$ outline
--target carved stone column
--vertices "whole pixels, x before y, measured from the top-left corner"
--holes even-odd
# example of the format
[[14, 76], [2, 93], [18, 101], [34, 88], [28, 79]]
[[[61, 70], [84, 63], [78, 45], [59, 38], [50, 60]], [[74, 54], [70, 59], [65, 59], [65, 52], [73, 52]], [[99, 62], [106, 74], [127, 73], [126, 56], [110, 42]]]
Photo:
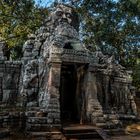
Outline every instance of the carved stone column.
[[110, 75], [104, 74], [103, 81], [103, 85], [104, 83], [103, 87], [104, 87], [105, 101], [105, 107], [108, 111], [110, 109], [109, 106], [109, 90], [108, 92], [109, 86], [109, 79], [110, 81], [109, 76]]
[[60, 81], [61, 67], [61, 63], [51, 63], [49, 64], [50, 68], [48, 80], [48, 93], [50, 97], [50, 99], [48, 105], [48, 123], [53, 124], [60, 124], [60, 102], [59, 100], [60, 96], [59, 91]]
[[2, 101], [3, 95], [2, 82], [2, 77], [0, 77], [0, 103]]
[[0, 101], [2, 101], [3, 97], [3, 78], [4, 66], [5, 68], [4, 62], [0, 62]]

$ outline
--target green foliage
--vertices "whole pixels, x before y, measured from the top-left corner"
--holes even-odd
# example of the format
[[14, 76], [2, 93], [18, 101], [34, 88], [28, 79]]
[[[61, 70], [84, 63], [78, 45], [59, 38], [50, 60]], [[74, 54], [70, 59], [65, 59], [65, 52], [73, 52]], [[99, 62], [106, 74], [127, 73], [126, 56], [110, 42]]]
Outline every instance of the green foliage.
[[47, 15], [48, 11], [46, 8], [42, 8], [36, 7], [33, 0], [17, 0], [13, 1], [9, 0], [0, 0], [0, 29], [1, 37], [4, 38], [8, 45], [10, 49], [14, 49], [13, 53], [12, 54], [13, 57], [16, 58], [21, 56], [21, 51], [23, 43], [27, 39], [27, 35], [34, 32], [40, 25], [41, 27], [42, 22]]
[[83, 20], [82, 23], [82, 28], [83, 38], [86, 44], [92, 44], [93, 46], [97, 46], [101, 48], [103, 52], [107, 53], [111, 51], [111, 53], [113, 52], [116, 56], [118, 60], [121, 64], [125, 65], [127, 61], [133, 52], [136, 52], [138, 46], [137, 46], [140, 39], [139, 34], [140, 36], [139, 28], [140, 26], [139, 21], [140, 23], [140, 18], [139, 14], [140, 10], [137, 4], [128, 0], [121, 0], [117, 3], [111, 0], [99, 0], [101, 1], [94, 0], [90, 1], [88, 0], [84, 0], [79, 9], [79, 13], [80, 13]]

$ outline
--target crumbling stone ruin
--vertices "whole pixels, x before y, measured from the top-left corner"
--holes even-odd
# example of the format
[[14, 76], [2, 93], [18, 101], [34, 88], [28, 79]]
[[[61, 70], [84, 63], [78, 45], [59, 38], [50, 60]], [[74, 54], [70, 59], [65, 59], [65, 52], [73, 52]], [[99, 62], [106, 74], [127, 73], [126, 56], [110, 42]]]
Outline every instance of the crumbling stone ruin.
[[136, 118], [137, 114], [136, 105], [134, 99], [135, 93], [130, 76], [125, 68], [115, 62], [114, 57], [109, 57], [105, 55], [99, 50], [95, 52], [90, 52], [80, 40], [78, 31], [79, 25], [78, 15], [77, 14], [72, 7], [62, 4], [58, 4], [51, 12], [49, 17], [46, 21], [46, 26], [38, 29], [35, 33], [28, 36], [28, 38], [23, 47], [23, 57], [21, 61], [7, 61], [4, 55], [3, 46], [3, 42], [0, 42], [1, 47], [0, 50], [0, 103], [1, 107], [9, 105], [15, 105], [15, 109], [20, 107], [19, 116], [23, 111], [24, 113], [26, 124], [25, 129], [28, 131], [38, 131], [42, 129], [49, 130], [53, 128], [61, 128], [65, 124], [69, 123], [90, 124], [103, 127], [106, 126], [116, 126], [122, 124], [122, 119], [129, 118]]

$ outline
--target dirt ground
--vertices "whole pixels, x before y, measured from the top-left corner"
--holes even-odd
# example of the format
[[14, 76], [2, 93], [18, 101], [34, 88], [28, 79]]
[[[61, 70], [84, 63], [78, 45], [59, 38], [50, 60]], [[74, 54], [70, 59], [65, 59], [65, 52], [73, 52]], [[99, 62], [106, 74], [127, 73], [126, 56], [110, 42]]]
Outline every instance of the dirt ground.
[[115, 136], [110, 139], [112, 140], [140, 140], [140, 135], [138, 136], [132, 136], [129, 135], [125, 136]]

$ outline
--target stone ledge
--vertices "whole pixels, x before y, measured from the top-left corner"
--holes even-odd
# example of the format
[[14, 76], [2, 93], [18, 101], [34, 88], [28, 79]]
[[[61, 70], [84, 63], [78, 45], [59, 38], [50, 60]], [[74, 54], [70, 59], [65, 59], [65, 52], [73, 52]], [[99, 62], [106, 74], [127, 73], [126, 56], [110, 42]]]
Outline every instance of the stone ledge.
[[47, 117], [31, 117], [27, 119], [28, 124], [29, 123], [38, 124], [43, 124], [47, 123]]

